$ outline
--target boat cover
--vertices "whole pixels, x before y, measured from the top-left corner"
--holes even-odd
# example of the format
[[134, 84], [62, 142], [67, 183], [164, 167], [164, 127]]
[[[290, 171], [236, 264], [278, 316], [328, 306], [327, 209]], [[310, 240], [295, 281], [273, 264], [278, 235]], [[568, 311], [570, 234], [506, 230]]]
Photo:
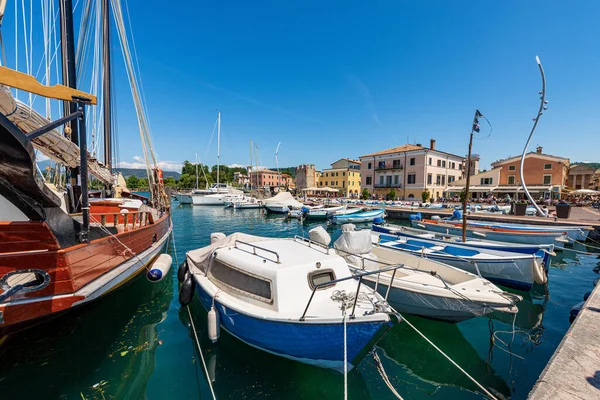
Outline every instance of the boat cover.
[[367, 257], [370, 253], [372, 249], [371, 230], [356, 230], [354, 231], [342, 229], [342, 234], [334, 243], [333, 247], [337, 250], [341, 250], [338, 254], [344, 258], [349, 263], [353, 265], [361, 265], [362, 261], [361, 257]]
[[290, 208], [299, 208], [303, 206], [302, 203], [294, 199], [290, 192], [282, 192], [271, 198], [264, 200], [262, 204], [279, 204], [287, 206]]

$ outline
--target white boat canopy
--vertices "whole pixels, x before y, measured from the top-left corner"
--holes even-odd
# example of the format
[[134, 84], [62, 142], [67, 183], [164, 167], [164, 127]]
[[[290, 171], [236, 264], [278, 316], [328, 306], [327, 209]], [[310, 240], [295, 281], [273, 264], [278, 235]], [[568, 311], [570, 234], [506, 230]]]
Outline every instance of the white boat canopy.
[[303, 205], [302, 203], [294, 199], [290, 192], [281, 192], [271, 198], [264, 200], [262, 204], [279, 204], [284, 205], [289, 207], [298, 208], [302, 207]]

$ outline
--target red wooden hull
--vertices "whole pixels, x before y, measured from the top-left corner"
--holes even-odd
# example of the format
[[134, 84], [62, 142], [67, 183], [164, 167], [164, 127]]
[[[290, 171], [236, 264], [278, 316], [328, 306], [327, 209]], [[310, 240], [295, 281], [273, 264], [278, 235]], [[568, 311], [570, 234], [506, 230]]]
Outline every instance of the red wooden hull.
[[[89, 243], [80, 244], [62, 249], [49, 227], [43, 222], [0, 222], [0, 279], [10, 272], [29, 269], [43, 270], [50, 277], [49, 284], [43, 288], [30, 293], [17, 293], [0, 305], [0, 333], [10, 332], [15, 327], [20, 327], [52, 315], [62, 312], [112, 291], [144, 269], [162, 250], [166, 245], [171, 229], [170, 215], [166, 213], [155, 221], [150, 217], [145, 226], [132, 227], [125, 231], [122, 227], [117, 234], [93, 240]], [[115, 210], [106, 210], [104, 206], [101, 212], [111, 212]], [[92, 208], [92, 214], [99, 211]]]

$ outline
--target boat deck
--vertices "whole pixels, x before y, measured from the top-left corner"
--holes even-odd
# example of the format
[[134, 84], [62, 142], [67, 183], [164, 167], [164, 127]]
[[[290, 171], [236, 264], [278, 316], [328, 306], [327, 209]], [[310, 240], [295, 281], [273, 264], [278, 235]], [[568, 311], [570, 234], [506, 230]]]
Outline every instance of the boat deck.
[[600, 283], [592, 293], [547, 365], [527, 398], [531, 400], [558, 399], [600, 399]]

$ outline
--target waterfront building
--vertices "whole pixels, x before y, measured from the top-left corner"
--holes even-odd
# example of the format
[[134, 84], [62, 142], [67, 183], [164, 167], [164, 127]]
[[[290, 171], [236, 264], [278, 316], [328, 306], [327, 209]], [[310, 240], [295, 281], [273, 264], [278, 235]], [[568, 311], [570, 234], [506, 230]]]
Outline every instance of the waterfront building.
[[593, 168], [588, 165], [584, 164], [578, 164], [570, 167], [569, 169], [567, 181], [566, 185], [572, 189], [585, 189], [598, 190], [598, 182], [600, 175], [600, 169]]
[[[534, 198], [554, 199], [559, 198], [567, 182], [567, 172], [569, 168], [569, 159], [562, 157], [542, 153], [542, 147], [538, 146], [535, 152], [526, 153], [524, 167], [524, 178], [528, 189]], [[501, 198], [509, 195], [513, 198], [525, 198], [519, 173], [521, 156], [516, 156], [491, 163], [492, 170], [471, 176], [470, 187], [470, 198], [485, 197], [492, 195]], [[450, 196], [457, 195], [463, 190], [466, 184], [466, 178], [455, 182], [446, 190]]]
[[265, 169], [261, 169], [263, 170], [252, 171], [250, 175], [250, 180], [253, 187], [265, 188], [266, 187], [290, 187], [290, 182], [292, 181], [291, 176], [287, 174], [279, 173], [276, 171]]
[[353, 160], [348, 158], [343, 158], [331, 164], [331, 168], [323, 170], [318, 181], [317, 187], [321, 188], [326, 187], [337, 189], [339, 194], [344, 197], [352, 197], [356, 198], [360, 196], [361, 188], [361, 175], [360, 170], [361, 162], [357, 160]]
[[311, 187], [316, 187], [319, 177], [319, 173], [315, 169], [314, 164], [301, 164], [296, 170], [295, 184], [298, 191], [300, 191], [303, 189]]
[[446, 195], [445, 190], [450, 183], [461, 178], [463, 174], [464, 157], [457, 155], [437, 150], [435, 146], [436, 141], [431, 139], [429, 148], [425, 147], [420, 144], [413, 145], [407, 144], [358, 157], [361, 163], [361, 187], [368, 190], [370, 195], [385, 197], [393, 191], [396, 198], [409, 199], [421, 199], [422, 191], [429, 191], [431, 199], [440, 199]]
[[233, 177], [233, 183], [238, 186], [243, 187], [248, 187], [249, 185], [249, 176], [240, 172], [234, 172]]

